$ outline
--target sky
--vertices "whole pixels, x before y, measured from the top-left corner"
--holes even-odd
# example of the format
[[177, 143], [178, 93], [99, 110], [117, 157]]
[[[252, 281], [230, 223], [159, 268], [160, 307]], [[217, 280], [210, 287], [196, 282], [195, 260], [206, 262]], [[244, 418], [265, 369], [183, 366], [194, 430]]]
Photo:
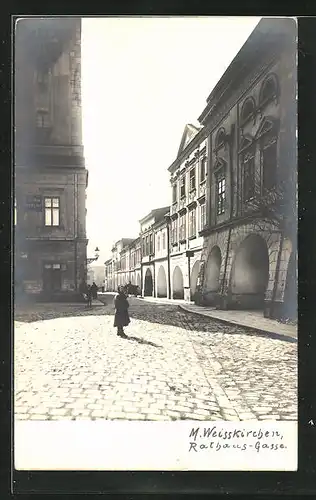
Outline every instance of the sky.
[[139, 220], [153, 209], [170, 204], [171, 191], [168, 168], [176, 157], [186, 123], [198, 124], [198, 118], [205, 107], [207, 98], [218, 81], [259, 21], [259, 17], [154, 17], [110, 18], [86, 18], [82, 20], [82, 104], [83, 138], [86, 166], [89, 171], [89, 183], [87, 191], [87, 217], [88, 257], [93, 256], [95, 247], [100, 249], [99, 266], [111, 256], [111, 248], [114, 242], [122, 238], [136, 238], [139, 233]]

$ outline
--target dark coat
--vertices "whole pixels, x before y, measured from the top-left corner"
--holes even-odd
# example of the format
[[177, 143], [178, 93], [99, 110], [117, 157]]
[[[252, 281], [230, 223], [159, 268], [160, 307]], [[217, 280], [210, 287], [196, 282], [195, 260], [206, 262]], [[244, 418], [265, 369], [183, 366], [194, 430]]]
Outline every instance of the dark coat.
[[127, 326], [130, 322], [130, 320], [128, 312], [129, 304], [125, 295], [123, 294], [118, 294], [115, 299], [115, 310], [114, 327], [122, 327]]
[[97, 285], [94, 282], [91, 286], [92, 293], [92, 297], [93, 299], [97, 299], [97, 295], [98, 289]]

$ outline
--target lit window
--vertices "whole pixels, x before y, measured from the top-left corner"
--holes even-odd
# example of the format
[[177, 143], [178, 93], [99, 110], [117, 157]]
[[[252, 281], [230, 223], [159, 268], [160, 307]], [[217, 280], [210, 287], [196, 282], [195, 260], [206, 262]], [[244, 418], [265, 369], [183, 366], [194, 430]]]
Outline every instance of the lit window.
[[18, 224], [17, 223], [17, 204], [16, 199], [15, 197], [14, 204], [14, 225]]
[[226, 189], [226, 180], [224, 175], [220, 173], [217, 177], [216, 183], [217, 191], [217, 214], [220, 215], [224, 213], [225, 211]]
[[45, 226], [59, 226], [60, 222], [60, 211], [59, 198], [57, 198], [45, 197]]

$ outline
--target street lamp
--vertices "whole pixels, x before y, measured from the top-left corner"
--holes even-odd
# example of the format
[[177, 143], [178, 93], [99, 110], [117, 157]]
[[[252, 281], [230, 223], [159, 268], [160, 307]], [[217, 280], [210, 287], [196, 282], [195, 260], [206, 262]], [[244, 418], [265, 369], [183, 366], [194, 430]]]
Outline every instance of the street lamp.
[[98, 260], [100, 251], [98, 247], [96, 247], [95, 250], [95, 257], [91, 257], [86, 259], [87, 264], [89, 264], [97, 260]]

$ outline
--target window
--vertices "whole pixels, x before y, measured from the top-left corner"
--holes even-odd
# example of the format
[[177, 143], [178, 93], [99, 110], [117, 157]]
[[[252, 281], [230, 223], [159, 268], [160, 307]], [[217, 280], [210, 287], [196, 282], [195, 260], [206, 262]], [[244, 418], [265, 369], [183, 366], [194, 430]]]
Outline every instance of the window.
[[173, 184], [172, 189], [172, 203], [175, 203], [177, 200], [177, 184]]
[[177, 219], [171, 222], [171, 242], [172, 244], [176, 244], [178, 240], [177, 230], [178, 226], [178, 222]]
[[195, 167], [191, 169], [189, 174], [190, 184], [190, 191], [194, 190], [196, 187], [195, 171]]
[[206, 177], [207, 159], [206, 157], [203, 157], [200, 163], [200, 183], [204, 182], [204, 181]]
[[276, 138], [272, 138], [268, 143], [267, 139], [262, 145], [261, 152], [261, 164], [262, 170], [263, 190], [270, 190], [275, 187], [276, 181], [276, 176], [277, 154], [277, 142]]
[[184, 241], [186, 238], [186, 214], [184, 214], [180, 216], [179, 236], [179, 240], [182, 241]]
[[14, 225], [16, 225], [17, 221], [17, 204], [16, 199], [15, 197], [14, 204]]
[[157, 250], [159, 253], [160, 249], [160, 236], [158, 236], [157, 239]]
[[54, 198], [49, 197], [45, 197], [45, 226], [59, 226], [60, 222], [60, 207], [59, 198], [53, 197]]
[[226, 181], [225, 177], [223, 173], [221, 173], [217, 175], [216, 183], [217, 195], [217, 214], [220, 215], [224, 213], [225, 211], [226, 189]]
[[165, 249], [166, 247], [166, 236], [165, 231], [162, 236], [162, 248]]
[[204, 227], [206, 223], [206, 205], [204, 202], [200, 207], [200, 229], [201, 231]]
[[196, 209], [194, 209], [189, 212], [189, 237], [196, 237]]
[[278, 93], [278, 84], [277, 79], [274, 74], [267, 77], [267, 78], [263, 83], [260, 91], [259, 102], [261, 104], [263, 104], [277, 97]]
[[181, 178], [180, 185], [180, 197], [183, 198], [185, 197], [185, 191], [186, 187], [185, 180], [185, 176], [184, 174]]
[[243, 158], [243, 196], [244, 202], [250, 201], [254, 197], [255, 193], [255, 162], [254, 151], [246, 153]]
[[242, 107], [241, 114], [241, 124], [243, 124], [247, 122], [254, 114], [255, 110], [255, 104], [252, 98], [251, 99], [250, 97], [246, 99]]
[[153, 236], [151, 233], [149, 236], [149, 255], [152, 255], [154, 253], [153, 248]]
[[50, 126], [49, 112], [42, 110], [38, 110], [36, 114], [36, 124], [38, 128], [49, 128]]
[[215, 149], [219, 149], [220, 148], [225, 144], [225, 140], [226, 136], [225, 130], [224, 128], [220, 128], [216, 136], [215, 143]]
[[147, 235], [145, 241], [146, 241], [145, 246], [145, 254], [146, 256], [149, 255], [149, 238]]

